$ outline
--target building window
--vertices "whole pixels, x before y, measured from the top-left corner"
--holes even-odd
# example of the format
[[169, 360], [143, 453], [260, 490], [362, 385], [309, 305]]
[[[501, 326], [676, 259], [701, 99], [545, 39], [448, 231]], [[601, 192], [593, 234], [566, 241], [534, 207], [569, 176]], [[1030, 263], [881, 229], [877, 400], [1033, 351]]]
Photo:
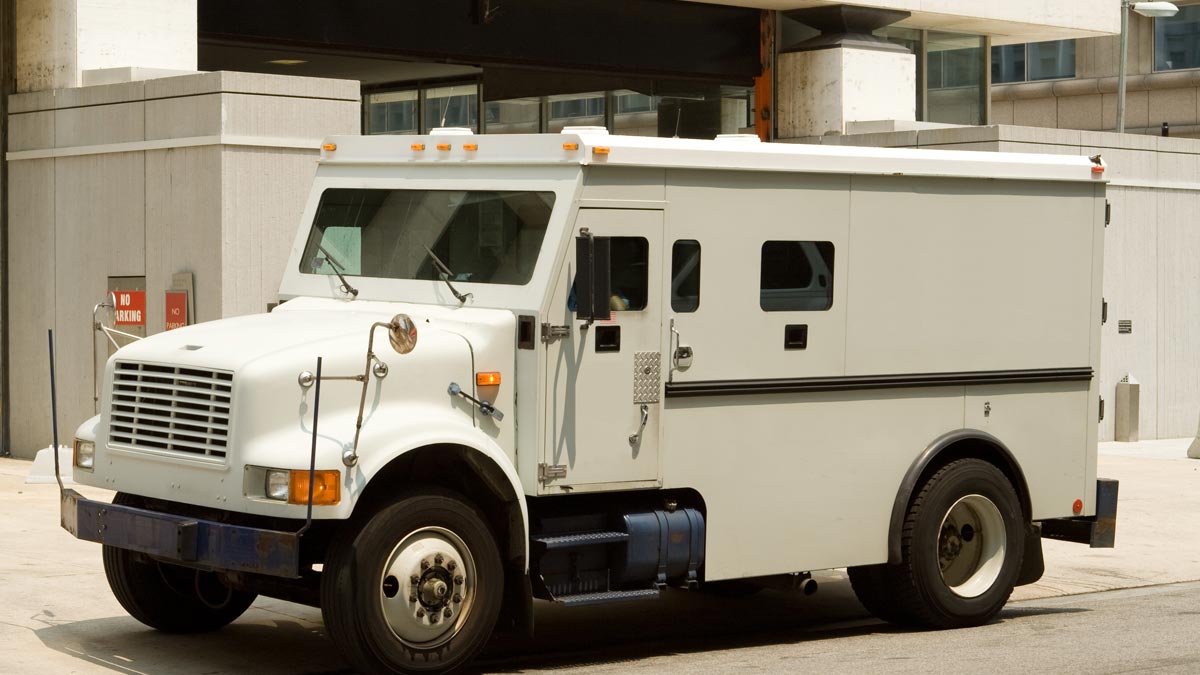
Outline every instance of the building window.
[[541, 108], [541, 99], [536, 97], [487, 102], [485, 106], [485, 132], [491, 134], [518, 133], [536, 133], [540, 132]]
[[366, 134], [415, 134], [419, 132], [418, 115], [418, 90], [409, 90], [366, 95], [367, 120]]
[[827, 311], [832, 305], [833, 295], [834, 248], [832, 242], [800, 241], [767, 241], [761, 247], [760, 306], [763, 311]]
[[1184, 6], [1174, 17], [1154, 19], [1154, 40], [1155, 71], [1161, 71], [1200, 68], [1200, 5]]
[[698, 308], [700, 299], [700, 272], [701, 250], [699, 242], [695, 240], [680, 240], [673, 243], [672, 252], [671, 307], [673, 311], [681, 313], [695, 312]]
[[478, 132], [478, 84], [464, 84], [432, 88], [425, 90], [425, 116], [424, 123], [425, 131], [441, 127], [466, 127]]
[[998, 84], [1055, 79], [1071, 78], [1075, 76], [1075, 40], [1060, 40], [1055, 41], [998, 46], [992, 47], [992, 83]]

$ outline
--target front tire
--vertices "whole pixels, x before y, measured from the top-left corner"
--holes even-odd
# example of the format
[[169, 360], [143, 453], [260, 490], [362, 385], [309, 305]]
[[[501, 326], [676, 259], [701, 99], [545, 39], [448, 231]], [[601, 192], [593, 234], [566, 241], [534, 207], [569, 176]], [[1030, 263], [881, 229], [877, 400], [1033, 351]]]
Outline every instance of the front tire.
[[484, 516], [463, 498], [447, 491], [404, 497], [374, 514], [361, 528], [348, 527], [330, 546], [322, 576], [321, 605], [327, 631], [344, 656], [356, 668], [365, 673], [446, 673], [461, 667], [485, 645], [492, 633], [502, 604], [504, 576], [498, 549]]
[[[255, 600], [257, 595], [229, 588], [216, 574], [161, 562], [132, 551], [105, 545], [102, 552], [105, 574], [115, 597], [131, 616], [147, 626], [169, 633], [196, 633], [217, 630], [241, 616]], [[114, 499], [115, 504], [138, 506], [139, 499], [119, 492]]]
[[872, 613], [889, 622], [935, 628], [955, 628], [981, 625], [993, 619], [1008, 601], [1021, 569], [1025, 528], [1022, 509], [1015, 491], [1007, 477], [992, 464], [976, 459], [959, 459], [944, 466], [926, 481], [907, 511], [901, 536], [902, 562], [895, 565], [881, 565], [850, 569], [850, 578], [857, 596]]

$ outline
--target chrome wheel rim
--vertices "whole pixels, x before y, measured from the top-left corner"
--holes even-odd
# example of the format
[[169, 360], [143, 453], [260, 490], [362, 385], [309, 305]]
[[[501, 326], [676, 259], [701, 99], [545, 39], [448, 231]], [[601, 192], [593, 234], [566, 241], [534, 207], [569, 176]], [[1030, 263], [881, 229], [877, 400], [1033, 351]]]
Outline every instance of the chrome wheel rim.
[[384, 618], [395, 637], [407, 646], [424, 649], [435, 648], [451, 640], [465, 624], [472, 609], [476, 586], [476, 568], [473, 556], [463, 540], [453, 532], [441, 527], [425, 527], [412, 532], [400, 540], [389, 556], [378, 581], [379, 597]]
[[1007, 550], [1006, 528], [1003, 517], [995, 504], [983, 495], [973, 494], [962, 497], [953, 504], [944, 517], [938, 532], [937, 553], [942, 580], [953, 593], [964, 598], [978, 597], [988, 591], [1000, 576]]

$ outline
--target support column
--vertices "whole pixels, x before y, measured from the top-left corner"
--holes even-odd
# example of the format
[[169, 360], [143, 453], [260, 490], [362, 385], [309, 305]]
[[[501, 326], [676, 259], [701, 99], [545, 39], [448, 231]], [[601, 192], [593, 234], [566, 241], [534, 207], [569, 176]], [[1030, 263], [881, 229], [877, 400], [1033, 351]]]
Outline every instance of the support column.
[[[69, 88], [110, 82], [116, 79], [143, 79], [148, 75], [195, 71], [197, 67], [197, 0], [121, 0], [15, 0], [16, 43], [15, 70], [17, 92], [25, 92]], [[143, 72], [143, 78], [127, 75], [115, 79], [97, 71], [124, 69]], [[95, 72], [100, 79], [88, 77]]]
[[781, 49], [777, 64], [778, 135], [781, 139], [845, 133], [848, 122], [886, 120], [915, 121], [916, 57], [903, 47], [871, 35], [873, 31], [909, 17], [908, 12], [838, 5], [790, 11], [785, 16], [820, 30], [820, 35]]

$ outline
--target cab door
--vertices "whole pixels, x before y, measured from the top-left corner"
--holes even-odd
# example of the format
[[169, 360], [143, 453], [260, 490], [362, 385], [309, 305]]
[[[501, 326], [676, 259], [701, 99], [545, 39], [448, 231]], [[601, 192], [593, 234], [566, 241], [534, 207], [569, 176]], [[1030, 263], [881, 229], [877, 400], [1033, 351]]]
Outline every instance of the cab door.
[[662, 404], [664, 331], [662, 323], [662, 210], [580, 209], [573, 234], [585, 227], [593, 236], [610, 239], [611, 319], [592, 322], [581, 321], [575, 316], [575, 239], [572, 235], [564, 267], [554, 285], [549, 316], [551, 341], [547, 349], [547, 420], [545, 454], [540, 472], [543, 492], [565, 487], [580, 489], [660, 484], [659, 437]]

